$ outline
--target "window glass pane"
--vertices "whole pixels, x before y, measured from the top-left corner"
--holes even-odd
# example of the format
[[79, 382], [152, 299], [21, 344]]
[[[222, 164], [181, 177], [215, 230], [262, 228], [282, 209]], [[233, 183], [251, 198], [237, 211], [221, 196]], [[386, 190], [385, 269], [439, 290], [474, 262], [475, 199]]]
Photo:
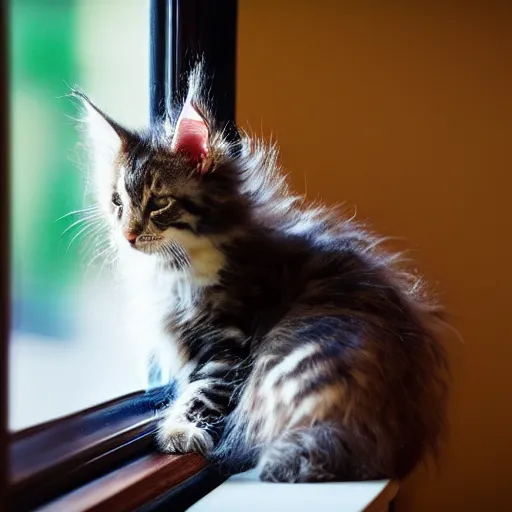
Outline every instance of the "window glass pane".
[[[84, 194], [87, 161], [79, 146], [80, 135], [76, 129], [79, 110], [77, 102], [63, 96], [76, 84], [100, 106], [120, 122], [133, 127], [146, 124], [149, 116], [149, 5], [147, 0], [12, 0], [10, 6], [10, 57], [12, 240], [12, 330], [10, 348], [10, 429], [16, 430], [61, 416], [143, 388], [147, 385], [147, 370], [140, 337], [127, 323], [124, 296], [110, 264], [112, 258], [95, 224], [82, 232], [85, 223], [74, 224], [80, 217], [66, 214], [90, 204]], [[95, 234], [99, 236], [99, 246], [94, 247]]]

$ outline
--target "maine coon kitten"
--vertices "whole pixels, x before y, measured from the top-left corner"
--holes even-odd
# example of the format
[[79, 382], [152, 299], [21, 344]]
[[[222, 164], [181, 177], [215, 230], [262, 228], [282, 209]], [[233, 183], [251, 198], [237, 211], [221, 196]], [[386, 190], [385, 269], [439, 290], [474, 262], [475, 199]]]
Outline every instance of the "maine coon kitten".
[[[131, 131], [119, 125], [78, 92], [87, 108], [97, 199], [109, 223], [112, 239], [127, 280], [136, 281], [146, 292], [140, 302], [176, 350], [179, 361], [179, 396], [166, 412], [158, 433], [159, 448], [168, 453], [198, 452], [234, 471], [258, 465], [261, 480], [285, 482], [354, 479], [401, 478], [413, 469], [426, 453], [437, 451], [445, 417], [447, 361], [434, 332], [439, 310], [425, 299], [421, 281], [401, 268], [396, 257], [378, 249], [379, 241], [352, 220], [343, 219], [321, 207], [308, 207], [301, 199], [291, 195], [276, 162], [276, 149], [243, 134], [237, 154], [217, 128], [201, 89], [200, 68], [190, 74], [188, 95], [179, 116], [144, 132]], [[149, 320], [141, 311], [140, 322]]]

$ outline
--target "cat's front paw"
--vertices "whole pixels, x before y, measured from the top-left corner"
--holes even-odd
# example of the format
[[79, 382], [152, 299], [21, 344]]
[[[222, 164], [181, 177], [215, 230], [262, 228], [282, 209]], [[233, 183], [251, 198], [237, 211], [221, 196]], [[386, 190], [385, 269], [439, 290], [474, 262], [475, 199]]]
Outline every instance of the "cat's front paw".
[[211, 452], [214, 444], [212, 437], [204, 430], [191, 423], [184, 420], [173, 418], [168, 418], [161, 423], [157, 436], [157, 442], [160, 450], [166, 453], [180, 454], [194, 452], [206, 456]]

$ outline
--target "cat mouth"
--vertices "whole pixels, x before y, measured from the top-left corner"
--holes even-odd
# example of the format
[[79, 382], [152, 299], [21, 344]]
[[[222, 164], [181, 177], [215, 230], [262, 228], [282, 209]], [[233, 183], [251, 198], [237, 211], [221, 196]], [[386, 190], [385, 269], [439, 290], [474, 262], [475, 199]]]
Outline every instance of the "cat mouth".
[[137, 242], [144, 243], [153, 242], [161, 240], [162, 238], [161, 236], [149, 235], [139, 235], [141, 236], [137, 237]]
[[150, 254], [158, 250], [158, 244], [162, 241], [162, 237], [157, 235], [139, 235], [136, 240], [132, 247], [137, 250]]

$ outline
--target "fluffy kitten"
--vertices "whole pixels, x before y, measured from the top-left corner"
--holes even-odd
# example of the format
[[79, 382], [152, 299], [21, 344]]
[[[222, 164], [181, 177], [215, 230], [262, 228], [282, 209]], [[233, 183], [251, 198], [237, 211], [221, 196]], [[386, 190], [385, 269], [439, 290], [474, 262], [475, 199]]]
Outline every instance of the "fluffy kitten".
[[175, 347], [179, 365], [180, 392], [160, 425], [157, 444], [168, 453], [198, 452], [234, 471], [258, 465], [261, 480], [285, 482], [354, 479], [403, 478], [428, 451], [436, 453], [445, 418], [447, 361], [434, 332], [439, 310], [425, 299], [419, 280], [400, 267], [395, 256], [377, 249], [379, 241], [353, 221], [342, 219], [320, 207], [307, 207], [301, 199], [291, 195], [277, 165], [276, 149], [243, 134], [237, 154], [216, 126], [201, 89], [201, 74], [198, 68], [190, 75], [188, 94], [178, 118], [143, 132], [134, 132], [119, 125], [78, 92], [87, 108], [90, 139], [92, 144], [97, 199], [106, 216], [126, 279], [145, 287], [140, 307], [151, 305], [152, 319]]

